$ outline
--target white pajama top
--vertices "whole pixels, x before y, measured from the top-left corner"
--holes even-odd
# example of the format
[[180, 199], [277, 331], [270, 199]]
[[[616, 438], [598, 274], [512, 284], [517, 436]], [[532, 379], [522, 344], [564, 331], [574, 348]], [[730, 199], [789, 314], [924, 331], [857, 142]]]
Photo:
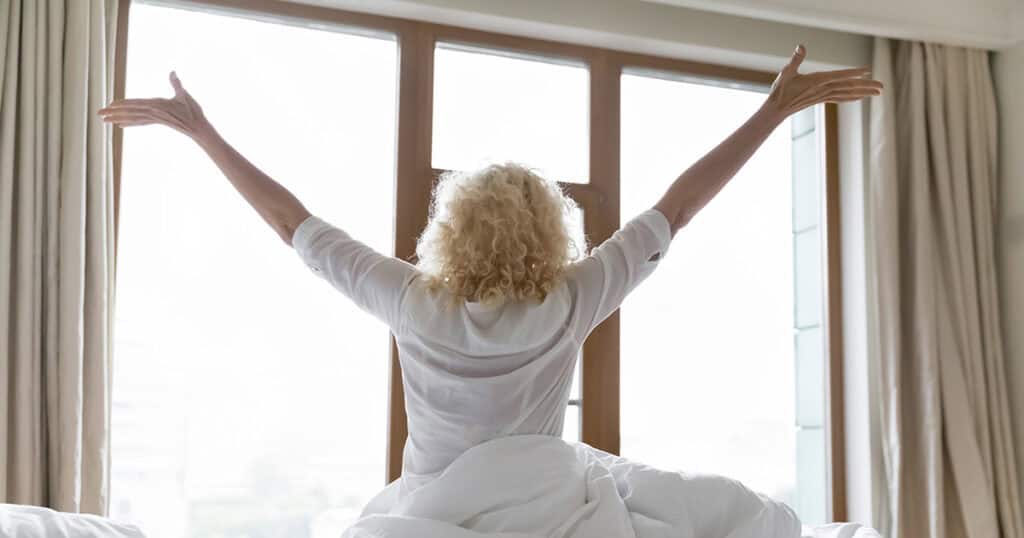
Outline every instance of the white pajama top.
[[403, 454], [402, 489], [412, 490], [439, 475], [462, 452], [485, 441], [504, 436], [522, 434], [561, 435], [576, 360], [584, 340], [597, 325], [617, 309], [625, 296], [651, 273], [666, 253], [672, 238], [669, 224], [662, 212], [651, 208], [632, 219], [593, 251], [567, 268], [566, 278], [541, 302], [510, 302], [493, 306], [467, 302], [453, 307], [443, 292], [430, 292], [412, 264], [378, 252], [314, 215], [301, 222], [292, 238], [293, 247], [307, 266], [364, 310], [388, 324], [398, 345], [408, 421], [408, 435]]

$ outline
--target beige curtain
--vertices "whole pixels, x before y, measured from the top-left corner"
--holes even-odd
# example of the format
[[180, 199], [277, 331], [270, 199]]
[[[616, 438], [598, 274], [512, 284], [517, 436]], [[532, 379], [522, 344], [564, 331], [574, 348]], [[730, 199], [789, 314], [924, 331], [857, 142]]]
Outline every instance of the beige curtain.
[[0, 502], [45, 505], [62, 511], [104, 513], [108, 505], [110, 376], [114, 229], [112, 165], [110, 127], [97, 120], [96, 111], [113, 97], [112, 75], [117, 0], [0, 0]]
[[987, 51], [877, 38], [875, 43], [874, 74], [888, 86], [885, 95], [871, 102], [868, 240], [873, 352], [878, 362], [886, 500], [880, 528], [888, 538], [1024, 538], [1011, 432], [1000, 327], [994, 247], [997, 200], [997, 113]]

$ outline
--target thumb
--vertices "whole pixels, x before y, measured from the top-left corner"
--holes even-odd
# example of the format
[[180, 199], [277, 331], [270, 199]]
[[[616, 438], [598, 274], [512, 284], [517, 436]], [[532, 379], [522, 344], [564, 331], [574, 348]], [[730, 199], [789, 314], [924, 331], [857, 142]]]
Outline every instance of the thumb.
[[806, 56], [806, 49], [803, 44], [799, 44], [793, 53], [789, 62], [783, 70], [791, 74], [795, 74]]
[[176, 97], [180, 97], [187, 93], [184, 89], [182, 85], [175, 72], [176, 71], [170, 71], [170, 80], [171, 84], [174, 89]]

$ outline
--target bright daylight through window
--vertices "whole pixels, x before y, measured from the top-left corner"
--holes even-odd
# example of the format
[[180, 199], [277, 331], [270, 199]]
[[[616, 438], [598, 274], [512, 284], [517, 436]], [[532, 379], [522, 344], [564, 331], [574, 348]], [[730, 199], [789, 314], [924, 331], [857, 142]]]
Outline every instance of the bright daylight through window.
[[[381, 486], [384, 477], [389, 349], [388, 328], [359, 310], [312, 273], [239, 196], [200, 149], [172, 129], [143, 127], [125, 131], [119, 253], [113, 417], [112, 516], [137, 522], [154, 538], [275, 535], [337, 537]], [[397, 42], [384, 36], [377, 38], [134, 3], [130, 12], [126, 95], [130, 96], [171, 95], [168, 72], [174, 68], [223, 136], [265, 171], [291, 188], [310, 210], [382, 252], [392, 253]]]
[[[822, 415], [824, 390], [821, 346], [803, 349], [803, 363], [798, 362], [793, 339], [802, 336], [800, 316], [821, 316], [821, 273], [800, 275], [803, 286], [795, 286], [794, 271], [820, 269], [818, 245], [803, 246], [807, 239], [817, 241], [817, 146], [812, 132], [815, 109], [809, 109], [777, 129], [740, 172], [677, 236], [660, 268], [624, 302], [621, 311], [621, 455], [661, 468], [725, 475], [792, 505], [806, 522], [825, 522], [825, 459], [824, 429], [797, 416]], [[625, 221], [658, 200], [668, 182], [744, 122], [766, 97], [763, 93], [635, 73], [622, 76], [622, 214]], [[796, 233], [813, 226], [814, 235]]]
[[538, 169], [539, 173], [559, 182], [588, 183], [588, 142], [589, 78], [587, 69], [582, 64], [556, 63], [518, 55], [496, 55], [497, 51], [440, 43], [436, 49], [434, 64], [433, 167], [443, 169], [468, 170], [492, 162], [517, 161]]

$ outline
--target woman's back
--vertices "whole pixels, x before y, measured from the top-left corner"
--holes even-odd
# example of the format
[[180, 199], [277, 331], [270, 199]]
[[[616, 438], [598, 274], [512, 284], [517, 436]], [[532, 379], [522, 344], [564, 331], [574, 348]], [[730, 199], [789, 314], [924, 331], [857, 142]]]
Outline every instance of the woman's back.
[[659, 211], [651, 209], [634, 218], [588, 256], [568, 267], [564, 278], [540, 303], [524, 301], [487, 304], [452, 301], [444, 290], [431, 290], [413, 265], [380, 254], [316, 217], [307, 218], [297, 229], [292, 243], [306, 264], [363, 308], [388, 323], [396, 337], [402, 369], [409, 436], [404, 449], [403, 478], [412, 489], [436, 476], [466, 449], [499, 436], [522, 434], [560, 435], [576, 358], [588, 333], [620, 305], [623, 298], [656, 267], [672, 240], [668, 221]]
[[560, 436], [572, 375], [579, 346], [572, 329], [574, 312], [568, 286], [563, 284], [539, 304], [520, 302], [487, 306], [472, 302], [450, 307], [438, 303], [447, 299], [425, 290], [411, 290], [406, 309], [410, 319], [404, 331], [396, 336], [402, 370], [409, 435], [404, 451], [403, 474], [413, 482], [436, 475], [464, 451], [480, 443], [501, 436], [528, 433]]

